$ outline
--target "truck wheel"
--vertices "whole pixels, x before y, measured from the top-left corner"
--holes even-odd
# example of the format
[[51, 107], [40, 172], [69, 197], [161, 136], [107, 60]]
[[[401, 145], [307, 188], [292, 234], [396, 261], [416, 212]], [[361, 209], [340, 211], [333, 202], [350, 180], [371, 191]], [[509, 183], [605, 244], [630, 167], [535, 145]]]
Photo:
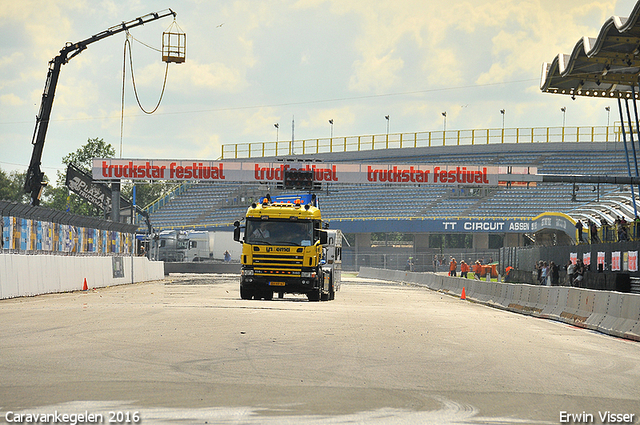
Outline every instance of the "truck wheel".
[[273, 299], [273, 295], [274, 295], [273, 291], [267, 288], [267, 289], [264, 290], [263, 297], [265, 300], [270, 301]]
[[332, 282], [330, 286], [329, 296], [329, 300], [335, 300], [335, 292], [334, 287]]
[[251, 300], [254, 294], [252, 293], [254, 292], [241, 286], [240, 289], [240, 293], [241, 299], [246, 300]]
[[321, 295], [321, 301], [327, 301], [330, 299], [330, 295], [331, 294], [327, 293], [322, 292]]
[[322, 295], [322, 289], [320, 288], [316, 289], [318, 290], [314, 290], [308, 293], [307, 296], [309, 301], [314, 302], [320, 301]]

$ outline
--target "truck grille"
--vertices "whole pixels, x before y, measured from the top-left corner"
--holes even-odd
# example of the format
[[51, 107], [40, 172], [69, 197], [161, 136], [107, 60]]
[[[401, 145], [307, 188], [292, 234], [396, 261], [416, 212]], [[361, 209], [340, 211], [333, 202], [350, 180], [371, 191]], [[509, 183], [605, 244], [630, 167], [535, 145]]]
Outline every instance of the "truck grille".
[[261, 252], [259, 253], [254, 253], [253, 256], [254, 271], [256, 275], [270, 276], [299, 277], [300, 275], [304, 257], [296, 253], [291, 254], [281, 253], [267, 253]]

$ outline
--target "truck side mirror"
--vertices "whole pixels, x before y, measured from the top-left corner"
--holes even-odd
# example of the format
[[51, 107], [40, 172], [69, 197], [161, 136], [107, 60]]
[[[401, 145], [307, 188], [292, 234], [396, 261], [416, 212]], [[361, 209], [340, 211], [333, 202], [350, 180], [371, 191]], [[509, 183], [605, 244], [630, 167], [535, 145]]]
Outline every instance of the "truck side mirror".
[[320, 244], [322, 245], [326, 245], [328, 242], [328, 234], [326, 231], [320, 230], [319, 233]]
[[234, 241], [239, 242], [240, 242], [240, 223], [239, 221], [235, 221], [234, 224], [234, 236], [233, 234]]

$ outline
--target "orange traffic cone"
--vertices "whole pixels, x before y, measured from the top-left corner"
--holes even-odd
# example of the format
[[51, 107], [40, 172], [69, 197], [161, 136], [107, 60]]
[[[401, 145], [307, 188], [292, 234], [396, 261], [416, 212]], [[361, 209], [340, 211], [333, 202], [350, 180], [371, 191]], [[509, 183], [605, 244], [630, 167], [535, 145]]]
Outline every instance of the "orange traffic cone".
[[83, 291], [87, 291], [88, 289], [87, 281], [85, 277], [84, 279], [83, 287], [82, 289]]
[[462, 300], [466, 300], [465, 286], [464, 288], [463, 286], [462, 290], [461, 297], [460, 299]]

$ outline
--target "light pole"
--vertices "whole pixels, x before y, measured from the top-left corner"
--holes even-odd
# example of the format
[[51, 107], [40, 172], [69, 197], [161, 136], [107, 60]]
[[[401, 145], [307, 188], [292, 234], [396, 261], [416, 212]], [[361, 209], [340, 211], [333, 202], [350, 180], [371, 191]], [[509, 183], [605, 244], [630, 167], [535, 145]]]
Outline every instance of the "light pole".
[[333, 126], [334, 122], [333, 119], [329, 119], [330, 129], [330, 138], [333, 139]]
[[501, 109], [500, 112], [502, 116], [502, 128], [504, 131], [505, 125], [505, 111], [506, 113], [505, 109]]
[[606, 106], [605, 109], [607, 112], [607, 127], [609, 127], [610, 123], [610, 107], [608, 106]]
[[389, 115], [387, 115], [385, 116], [386, 122], [386, 133], [388, 136], [389, 132], [389, 122], [390, 118]]
[[275, 123], [274, 126], [276, 129], [276, 142], [280, 141], [279, 140], [279, 124], [277, 123]]
[[562, 107], [561, 110], [563, 114], [563, 121], [562, 125], [563, 129], [565, 127], [566, 117], [566, 107]]
[[446, 120], [447, 114], [445, 110], [443, 113], [442, 111], [442, 116], [444, 117], [443, 120], [443, 132], [446, 132]]

